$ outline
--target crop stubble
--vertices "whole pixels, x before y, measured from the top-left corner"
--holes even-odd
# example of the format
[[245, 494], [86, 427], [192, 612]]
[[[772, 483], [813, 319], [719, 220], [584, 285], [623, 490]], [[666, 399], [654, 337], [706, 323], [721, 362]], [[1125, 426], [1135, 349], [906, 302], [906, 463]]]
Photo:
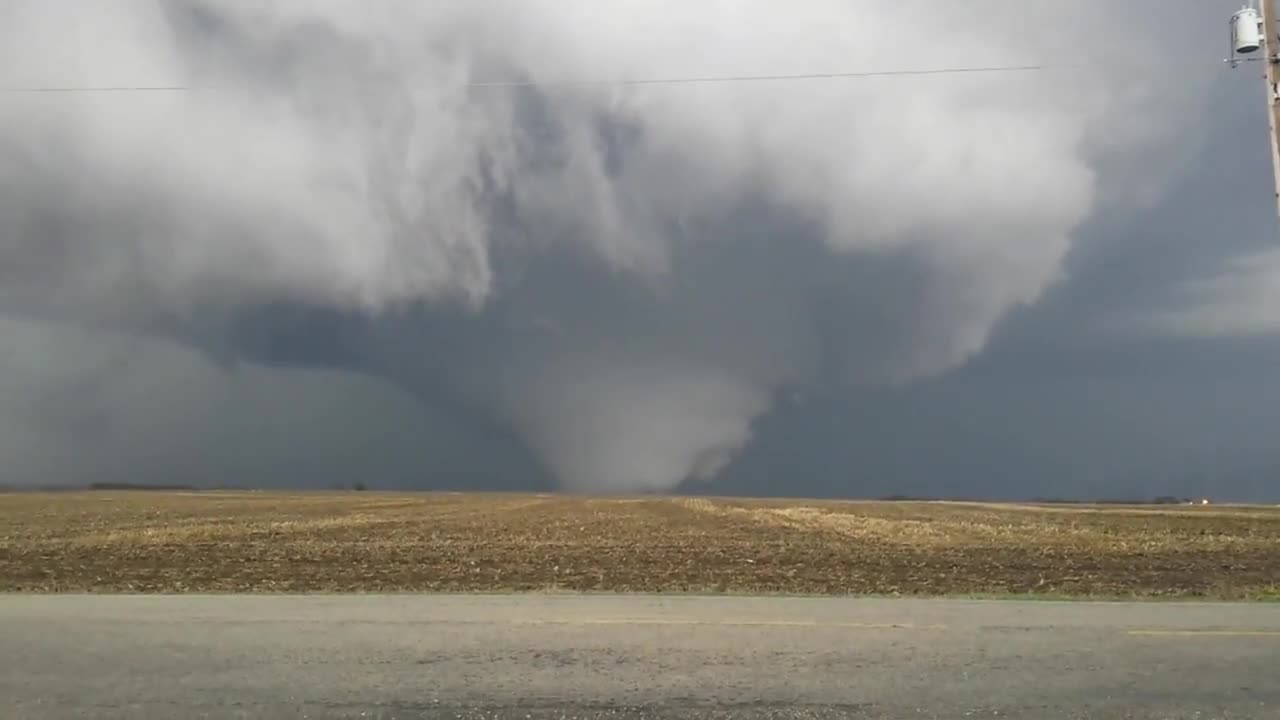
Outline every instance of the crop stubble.
[[0, 495], [0, 591], [111, 592], [523, 591], [527, 590], [753, 592], [837, 594], [1041, 594], [1046, 596], [1276, 598], [1280, 593], [1280, 509], [1250, 507], [1054, 507], [940, 503], [858, 503], [672, 498], [605, 499], [555, 496], [343, 493], [137, 493], [18, 494]]

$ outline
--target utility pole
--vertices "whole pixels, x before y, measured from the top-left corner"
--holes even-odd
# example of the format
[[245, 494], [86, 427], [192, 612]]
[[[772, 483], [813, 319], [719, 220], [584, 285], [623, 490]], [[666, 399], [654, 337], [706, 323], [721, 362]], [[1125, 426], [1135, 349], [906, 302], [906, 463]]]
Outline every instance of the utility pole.
[[1277, 213], [1280, 213], [1280, 35], [1277, 24], [1280, 17], [1277, 13], [1277, 0], [1261, 0], [1262, 48], [1265, 54], [1265, 75], [1267, 86], [1268, 112]]

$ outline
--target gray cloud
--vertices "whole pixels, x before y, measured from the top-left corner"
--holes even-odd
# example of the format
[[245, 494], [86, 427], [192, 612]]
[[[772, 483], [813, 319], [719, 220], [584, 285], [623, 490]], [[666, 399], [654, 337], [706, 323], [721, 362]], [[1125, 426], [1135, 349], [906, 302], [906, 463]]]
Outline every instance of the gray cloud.
[[0, 483], [86, 484], [92, 482], [149, 482], [232, 486], [327, 487], [363, 482], [374, 488], [546, 488], [545, 480], [502, 449], [492, 436], [423, 406], [389, 384], [360, 375], [328, 370], [283, 370], [251, 366], [228, 371], [184, 347], [163, 341], [10, 320], [0, 320], [6, 350], [0, 356], [0, 450], [9, 460]]
[[[99, 436], [103, 448], [84, 450], [83, 476], [101, 453], [156, 476], [209, 456], [208, 431], [170, 422], [153, 430], [170, 452], [113, 441], [82, 421], [97, 416], [99, 428], [199, 407], [232, 389], [251, 396], [214, 422], [220, 428], [278, 407], [318, 377], [374, 377], [414, 397], [422, 432], [381, 447], [386, 467], [413, 468], [412, 448], [427, 456], [497, 457], [490, 469], [579, 490], [652, 490], [719, 475], [779, 413], [778, 396], [855, 398], [871, 388], [909, 386], [962, 366], [1026, 324], [1053, 335], [1086, 301], [1105, 294], [1095, 258], [1115, 257], [1118, 229], [1152, 213], [1191, 169], [1213, 64], [1169, 84], [1161, 56], [1186, 52], [1188, 34], [1222, 19], [1198, 7], [1147, 33], [1145, 4], [1027, 3], [1016, 14], [995, 0], [944, 10], [923, 2], [811, 2], [797, 9], [766, 2], [660, 7], [650, 2], [410, 2], [131, 0], [117, 4], [14, 2], [0, 12], [8, 84], [192, 84], [210, 89], [185, 95], [13, 97], [1, 108], [0, 311], [19, 317], [111, 334], [129, 353], [88, 352], [75, 372], [7, 361], [0, 374], [43, 390], [5, 418], [11, 437], [29, 436], [53, 412], [41, 438]], [[1087, 56], [1087, 66], [1048, 73], [650, 88], [475, 89], [469, 81], [769, 73], [910, 65], [1068, 64]], [[1147, 292], [1153, 306], [1127, 308], [1147, 334], [1159, 312], [1194, 330], [1196, 314], [1254, 298], [1258, 279], [1220, 281], [1210, 302], [1189, 308], [1154, 301], [1195, 276], [1169, 264]], [[138, 363], [174, 341], [263, 376], [224, 375], [184, 354], [182, 377], [158, 375], [145, 382], [187, 391], [160, 401], [119, 395]], [[286, 457], [309, 453], [355, 466], [375, 453], [338, 452], [307, 435], [227, 441], [221, 453], [264, 452], [260, 473], [292, 467]], [[382, 384], [352, 397], [328, 388], [320, 408], [294, 407], [300, 418], [351, 403], [354, 426], [384, 415], [396, 394]], [[45, 458], [48, 449], [24, 445], [18, 457]], [[935, 36], [928, 58], [907, 51]], [[34, 460], [26, 471], [41, 479], [53, 474]]]

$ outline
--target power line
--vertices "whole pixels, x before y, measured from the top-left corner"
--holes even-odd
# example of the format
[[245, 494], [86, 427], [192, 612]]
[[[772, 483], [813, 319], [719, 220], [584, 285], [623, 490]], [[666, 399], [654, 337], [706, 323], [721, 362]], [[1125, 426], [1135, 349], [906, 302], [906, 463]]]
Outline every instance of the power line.
[[724, 83], [821, 79], [863, 78], [978, 73], [1001, 73], [1043, 71], [1054, 68], [1043, 65], [1024, 65], [1019, 66], [962, 67], [909, 70], [897, 70], [766, 75], [683, 77], [619, 80], [503, 81], [467, 83], [468, 87], [489, 88], [553, 87], [558, 86], [684, 84], [705, 83]]
[[101, 87], [69, 87], [5, 87], [0, 92], [15, 94], [40, 93], [100, 93], [123, 92], [187, 92], [201, 89], [189, 86], [123, 86]]
[[[473, 88], [518, 88], [592, 86], [619, 86], [728, 83], [844, 79], [961, 74], [1035, 72], [1056, 69], [1052, 65], [1019, 65], [1015, 66], [995, 66], [892, 70], [760, 75], [714, 76], [697, 76], [608, 80], [598, 79], [487, 81], [468, 82], [463, 86]], [[216, 90], [216, 88], [174, 85], [170, 86], [90, 86], [4, 87], [0, 91], [7, 94], [71, 93], [170, 92], [191, 92]], [[1076, 66], [1056, 66], [1061, 69]]]

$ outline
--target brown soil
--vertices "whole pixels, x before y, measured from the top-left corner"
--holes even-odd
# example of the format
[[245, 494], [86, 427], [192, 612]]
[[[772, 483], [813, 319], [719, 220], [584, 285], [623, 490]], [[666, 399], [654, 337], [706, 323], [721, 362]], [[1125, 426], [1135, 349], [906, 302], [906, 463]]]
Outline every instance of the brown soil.
[[1256, 507], [1056, 507], [939, 503], [856, 503], [669, 498], [605, 499], [553, 496], [343, 493], [324, 494], [103, 492], [0, 495], [0, 591], [67, 592], [527, 591], [534, 590], [944, 595], [989, 594], [1100, 597], [1280, 598], [1280, 509]]

